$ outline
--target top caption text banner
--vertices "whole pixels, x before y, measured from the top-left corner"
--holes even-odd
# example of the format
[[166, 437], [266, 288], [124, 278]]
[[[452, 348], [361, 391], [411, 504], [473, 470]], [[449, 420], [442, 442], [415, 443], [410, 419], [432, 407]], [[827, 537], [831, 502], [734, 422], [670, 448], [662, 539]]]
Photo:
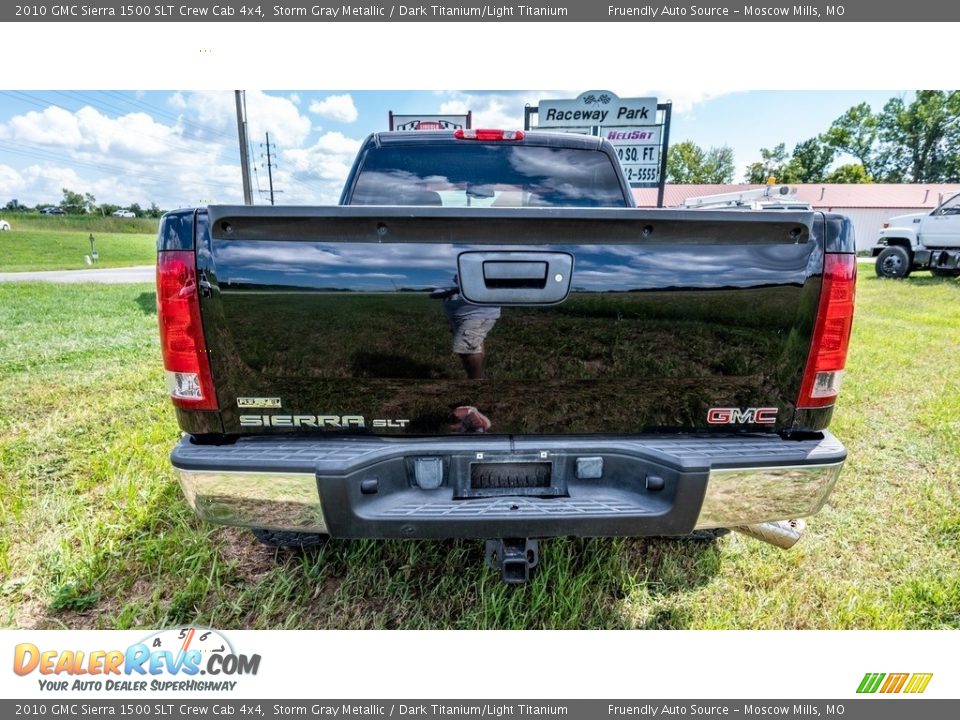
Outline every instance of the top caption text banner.
[[574, 0], [558, 5], [536, 4], [491, 4], [467, 1], [455, 3], [421, 4], [270, 3], [226, 1], [217, 3], [195, 2], [169, 4], [125, 2], [121, 0], [102, 0], [97, 2], [75, 4], [46, 2], [3, 4], [0, 8], [0, 22], [339, 22], [545, 22], [698, 22], [713, 21], [736, 22], [947, 22], [960, 20], [960, 3], [947, 3], [942, 0], [847, 0], [841, 4], [811, 4], [720, 2], [669, 4], [608, 4], [591, 0]]

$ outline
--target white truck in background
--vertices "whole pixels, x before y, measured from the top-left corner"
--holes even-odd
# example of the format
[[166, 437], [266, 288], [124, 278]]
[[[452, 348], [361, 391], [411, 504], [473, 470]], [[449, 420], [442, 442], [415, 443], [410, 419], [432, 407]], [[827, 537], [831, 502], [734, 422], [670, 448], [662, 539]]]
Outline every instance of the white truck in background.
[[683, 202], [683, 207], [687, 209], [702, 209], [707, 210], [730, 209], [753, 210], [787, 210], [808, 211], [813, 209], [809, 203], [796, 199], [797, 189], [786, 185], [779, 185], [769, 184], [761, 188], [712, 195], [696, 196], [688, 198]]
[[876, 273], [879, 277], [900, 279], [905, 278], [914, 270], [929, 270], [934, 276], [945, 277], [960, 276], [960, 193], [950, 197], [930, 213], [911, 214], [894, 217], [881, 228], [877, 243], [871, 251], [876, 260]]

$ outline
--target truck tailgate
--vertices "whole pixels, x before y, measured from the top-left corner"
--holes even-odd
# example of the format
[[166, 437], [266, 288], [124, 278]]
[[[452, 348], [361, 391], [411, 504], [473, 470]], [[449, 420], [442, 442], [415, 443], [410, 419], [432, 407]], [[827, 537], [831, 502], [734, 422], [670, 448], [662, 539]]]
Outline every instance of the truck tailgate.
[[[810, 212], [354, 207], [322, 208], [215, 206], [198, 216], [197, 261], [202, 291], [201, 309], [224, 432], [250, 434], [331, 432], [432, 435], [482, 431], [498, 434], [605, 434], [732, 429], [707, 420], [710, 409], [734, 409], [735, 430], [773, 431], [790, 428], [811, 340], [824, 264], [823, 216]], [[469, 379], [462, 358], [464, 342], [483, 349], [483, 378]]]

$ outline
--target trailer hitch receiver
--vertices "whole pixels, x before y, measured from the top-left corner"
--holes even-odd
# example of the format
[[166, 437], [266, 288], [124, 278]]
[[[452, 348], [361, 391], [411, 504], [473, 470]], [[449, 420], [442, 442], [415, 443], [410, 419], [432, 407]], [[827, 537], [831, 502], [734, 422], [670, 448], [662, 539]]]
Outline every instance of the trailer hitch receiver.
[[486, 540], [485, 555], [488, 566], [495, 570], [499, 570], [503, 581], [508, 584], [518, 585], [528, 582], [539, 562], [539, 546], [537, 540], [526, 538], [511, 538], [505, 539]]

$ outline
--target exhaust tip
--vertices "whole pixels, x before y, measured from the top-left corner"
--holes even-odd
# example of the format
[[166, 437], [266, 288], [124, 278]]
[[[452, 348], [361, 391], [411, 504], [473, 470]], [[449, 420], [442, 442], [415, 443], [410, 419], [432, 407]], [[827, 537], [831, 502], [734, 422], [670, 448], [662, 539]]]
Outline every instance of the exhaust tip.
[[745, 526], [740, 526], [732, 529], [743, 534], [783, 549], [790, 549], [800, 540], [807, 526], [803, 519], [794, 519], [753, 524]]

